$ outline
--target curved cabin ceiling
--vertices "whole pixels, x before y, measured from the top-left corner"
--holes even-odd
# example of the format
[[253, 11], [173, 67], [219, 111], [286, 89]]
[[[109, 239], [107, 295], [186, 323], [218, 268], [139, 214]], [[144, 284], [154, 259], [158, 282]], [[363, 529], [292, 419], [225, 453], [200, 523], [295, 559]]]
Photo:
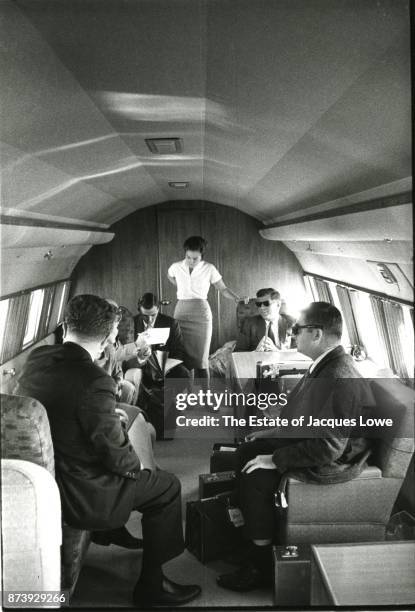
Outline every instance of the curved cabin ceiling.
[[[2, 24], [2, 151], [3, 214], [26, 219], [109, 225], [140, 208], [167, 200], [182, 199], [213, 201], [238, 208], [267, 224], [361, 201], [374, 194], [378, 198], [410, 190], [411, 142], [409, 8], [407, 0], [18, 0], [1, 2]], [[149, 151], [145, 138], [180, 137], [184, 150], [161, 156]], [[190, 183], [178, 191], [168, 184], [175, 181]]]

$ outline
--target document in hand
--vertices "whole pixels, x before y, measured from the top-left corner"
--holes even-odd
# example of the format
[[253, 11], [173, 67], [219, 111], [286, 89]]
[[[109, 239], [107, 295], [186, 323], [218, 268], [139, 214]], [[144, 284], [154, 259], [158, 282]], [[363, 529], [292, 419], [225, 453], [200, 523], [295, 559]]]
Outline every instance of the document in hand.
[[155, 355], [161, 370], [165, 376], [170, 370], [178, 365], [183, 362], [181, 360], [168, 357], [168, 353], [166, 351], [162, 351], [158, 350], [159, 351], [155, 351]]
[[170, 328], [149, 328], [144, 332], [138, 335], [141, 337], [150, 345], [162, 345], [166, 344], [170, 333]]

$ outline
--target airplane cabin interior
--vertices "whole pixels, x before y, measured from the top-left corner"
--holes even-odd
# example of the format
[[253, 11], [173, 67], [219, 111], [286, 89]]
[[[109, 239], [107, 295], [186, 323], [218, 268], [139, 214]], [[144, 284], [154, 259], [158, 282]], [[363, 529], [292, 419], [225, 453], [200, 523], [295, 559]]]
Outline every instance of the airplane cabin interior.
[[[68, 522], [61, 488], [58, 416], [34, 393], [23, 393], [32, 351], [48, 352], [68, 338], [67, 307], [77, 295], [97, 296], [118, 313], [116, 351], [134, 347], [129, 359], [119, 359], [118, 399], [140, 413], [154, 463], [149, 472], [167, 471], [180, 479], [185, 551], [165, 564], [172, 581], [199, 584], [202, 592], [185, 606], [215, 609], [311, 609], [362, 606], [366, 609], [415, 604], [413, 572], [415, 566], [413, 244], [412, 215], [411, 6], [406, 0], [1, 0], [1, 234], [0, 341], [2, 504], [2, 591], [4, 607], [65, 607], [95, 609], [139, 607], [131, 594], [142, 567], [143, 551], [98, 541], [91, 526]], [[230, 408], [224, 429], [214, 426], [221, 413], [197, 402], [174, 411], [172, 431], [166, 429], [168, 373], [166, 341], [149, 343], [155, 316], [178, 321], [184, 344], [206, 330], [205, 355], [176, 380], [180, 394], [212, 389], [244, 395], [265, 388], [287, 394], [289, 407], [316, 357], [300, 351], [307, 338], [326, 334], [324, 325], [309, 324], [308, 307], [323, 302], [343, 320], [340, 342], [352, 368], [370, 387], [371, 423], [392, 418], [394, 432], [372, 437], [364, 468], [344, 482], [309, 481], [287, 467], [269, 502], [276, 523], [268, 566], [272, 582], [251, 590], [222, 588], [216, 577], [231, 571], [241, 559], [246, 526], [236, 496], [244, 481], [236, 459], [265, 414], [272, 425], [286, 407]], [[139, 361], [138, 342], [144, 333], [150, 347], [146, 357], [160, 368], [156, 399], [146, 391], [145, 365]], [[252, 346], [240, 348], [241, 335], [254, 318], [266, 330]], [[282, 341], [265, 314], [276, 301], [287, 330]], [[141, 513], [133, 511], [126, 525], [134, 540], [143, 537]], [[200, 300], [195, 275], [209, 269], [208, 294]], [[205, 310], [195, 320], [182, 313], [201, 304]], [[161, 421], [148, 416], [153, 401]], [[185, 240], [203, 237], [203, 248]], [[183, 269], [189, 284], [180, 289]], [[48, 369], [39, 370], [39, 386]]]

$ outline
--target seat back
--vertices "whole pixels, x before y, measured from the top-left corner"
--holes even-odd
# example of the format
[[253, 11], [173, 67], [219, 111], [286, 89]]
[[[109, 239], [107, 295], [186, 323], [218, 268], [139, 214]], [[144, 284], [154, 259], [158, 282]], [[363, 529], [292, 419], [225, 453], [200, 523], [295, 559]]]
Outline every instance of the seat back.
[[242, 301], [238, 302], [236, 309], [237, 327], [238, 331], [241, 331], [242, 325], [244, 320], [248, 317], [258, 314], [258, 310], [255, 303], [255, 298], [251, 298], [247, 304]]
[[61, 585], [60, 558], [60, 549], [62, 541], [60, 497], [57, 485], [52, 475], [43, 467], [31, 462], [12, 459], [2, 459], [2, 532], [3, 556], [2, 574], [4, 591], [60, 591]]
[[45, 468], [54, 476], [55, 471], [53, 447], [49, 423], [45, 408], [35, 399], [27, 397], [1, 394], [1, 453], [3, 459], [16, 459], [29, 461]]
[[[33, 463], [45, 468], [53, 476], [55, 475], [54, 454], [50, 428], [47, 413], [43, 405], [33, 398], [1, 394], [1, 453], [3, 459], [16, 459]], [[89, 532], [83, 530], [75, 529], [63, 524], [62, 567], [62, 588], [72, 593], [81, 568], [81, 563], [88, 546], [90, 539]], [[59, 521], [61, 521], [61, 514], [59, 508]]]
[[404, 385], [396, 379], [375, 379], [371, 384], [376, 406], [376, 416], [380, 418], [392, 418], [395, 425], [393, 432], [390, 437], [385, 437], [377, 443], [373, 457], [373, 462], [381, 468], [383, 477], [404, 479], [414, 451], [414, 391]]

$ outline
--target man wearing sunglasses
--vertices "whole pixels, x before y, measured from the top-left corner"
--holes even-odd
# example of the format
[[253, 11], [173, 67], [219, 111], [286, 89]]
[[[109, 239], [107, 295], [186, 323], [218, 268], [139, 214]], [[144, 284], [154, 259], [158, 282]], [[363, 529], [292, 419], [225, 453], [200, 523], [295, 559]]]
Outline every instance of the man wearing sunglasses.
[[[335, 430], [329, 427], [312, 434], [307, 427], [297, 429], [288, 436], [284, 428], [271, 428], [247, 436], [247, 442], [239, 446], [237, 453], [239, 468], [237, 472], [237, 488], [240, 506], [245, 522], [245, 529], [250, 542], [250, 561], [236, 572], [219, 576], [218, 585], [236, 591], [246, 591], [272, 585], [272, 563], [271, 546], [277, 530], [277, 516], [273, 502], [273, 496], [283, 476], [288, 473], [298, 480], [311, 483], [334, 484], [350, 480], [358, 476], [365, 466], [372, 447], [371, 440], [360, 437], [347, 424]], [[333, 417], [346, 420], [358, 420], [362, 406], [370, 405], [372, 399], [365, 382], [354, 368], [352, 357], [346, 354], [341, 344], [342, 328], [342, 315], [336, 307], [326, 302], [315, 302], [303, 311], [297, 325], [293, 326], [293, 332], [297, 337], [298, 350], [313, 360], [312, 365], [290, 394], [287, 405], [282, 409], [281, 418], [289, 421], [294, 417], [303, 417], [306, 423], [311, 419]], [[281, 507], [285, 503], [281, 497]]]
[[295, 320], [287, 314], [280, 312], [281, 304], [281, 300], [280, 293], [272, 288], [262, 288], [256, 294], [256, 305], [258, 309], [258, 314], [247, 318], [243, 321], [242, 326], [235, 349], [237, 351], [277, 351], [285, 348], [289, 348], [290, 338], [288, 334], [289, 329], [293, 326]]

